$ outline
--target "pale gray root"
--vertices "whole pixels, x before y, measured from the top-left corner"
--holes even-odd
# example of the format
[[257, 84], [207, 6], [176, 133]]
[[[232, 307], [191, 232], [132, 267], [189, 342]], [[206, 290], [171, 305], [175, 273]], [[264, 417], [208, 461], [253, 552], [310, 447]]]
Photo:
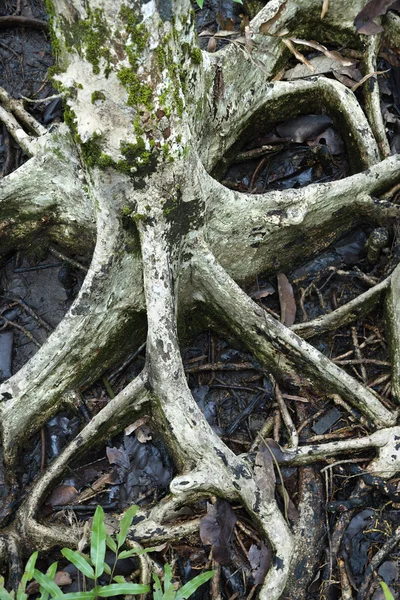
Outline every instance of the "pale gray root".
[[391, 380], [392, 398], [396, 403], [400, 403], [400, 265], [398, 265], [391, 276], [391, 284], [388, 292], [386, 296], [385, 308], [386, 316], [386, 324], [390, 350], [391, 354], [392, 374]]
[[62, 123], [55, 132], [46, 136], [42, 151], [32, 158], [18, 169], [0, 181], [0, 220], [1, 254], [4, 258], [12, 251], [28, 247], [34, 242], [36, 247], [41, 243], [45, 248], [49, 239], [66, 248], [72, 248], [75, 253], [83, 254], [89, 257], [92, 253], [96, 236], [95, 212], [93, 204], [83, 189], [83, 174], [81, 165], [69, 131]]
[[291, 330], [304, 339], [309, 339], [317, 335], [320, 335], [329, 331], [333, 331], [339, 328], [347, 325], [369, 314], [375, 307], [379, 305], [383, 298], [385, 293], [391, 286], [392, 274], [378, 284], [369, 289], [352, 300], [333, 311], [309, 321], [292, 325]]
[[24, 126], [31, 130], [36, 136], [42, 136], [47, 134], [48, 130], [35, 119], [30, 113], [25, 110], [21, 101], [11, 97], [4, 88], [0, 87], [0, 101], [5, 109], [14, 114]]
[[0, 105], [0, 120], [5, 126], [7, 130], [24, 152], [30, 156], [33, 156], [38, 150], [36, 143], [36, 139], [34, 136], [27, 134], [13, 114], [7, 111], [4, 107]]
[[149, 393], [146, 388], [147, 378], [147, 372], [143, 371], [100, 411], [68, 445], [63, 451], [47, 468], [43, 474], [32, 487], [27, 498], [18, 511], [16, 518], [16, 527], [21, 538], [39, 550], [48, 550], [57, 545], [63, 544], [69, 547], [75, 546], [81, 533], [79, 528], [74, 532], [68, 527], [46, 525], [38, 521], [37, 514], [46, 497], [61, 480], [70, 466], [86, 453], [120, 432], [137, 418], [149, 403]]
[[[370, 77], [365, 83], [363, 87], [365, 102], [365, 108], [369, 122], [379, 148], [381, 158], [385, 158], [391, 155], [390, 146], [386, 134], [385, 126], [382, 114], [380, 92], [378, 82], [378, 75]], [[365, 57], [366, 74], [372, 73], [377, 71], [377, 59], [379, 51], [381, 39], [381, 34], [370, 36], [365, 36], [365, 42], [366, 46]]]
[[[132, 232], [127, 232], [122, 228], [120, 203], [124, 201], [122, 182], [124, 178], [113, 178], [109, 183], [105, 176], [99, 174], [99, 182], [91, 187], [91, 196], [98, 202], [97, 223], [98, 236], [91, 265], [78, 296], [63, 320], [31, 360], [9, 380], [0, 386], [0, 397], [4, 398], [0, 406], [4, 459], [9, 465], [15, 460], [18, 447], [58, 411], [63, 402], [64, 392], [95, 381], [109, 365], [114, 365], [128, 351], [132, 351], [142, 343], [145, 333], [144, 309], [141, 282], [141, 262]], [[113, 203], [108, 202], [109, 197], [113, 197]]]
[[283, 454], [277, 457], [278, 462], [282, 465], [289, 464], [295, 466], [306, 465], [331, 456], [345, 452], [360, 452], [371, 448], [375, 448], [377, 452], [377, 456], [370, 463], [367, 469], [370, 473], [375, 474], [388, 479], [394, 476], [400, 469], [400, 428], [399, 426], [379, 430], [365, 437], [352, 439], [335, 441], [322, 444], [301, 446], [296, 449], [284, 449]]
[[249, 350], [266, 368], [271, 370], [275, 376], [285, 380], [291, 379], [299, 384], [311, 384], [325, 393], [336, 393], [343, 397], [353, 406], [378, 425], [388, 426], [396, 423], [397, 415], [386, 409], [375, 394], [341, 369], [316, 349], [272, 317], [248, 297], [217, 262], [212, 253], [208, 252], [201, 240], [198, 240], [198, 250], [193, 257], [192, 275], [198, 290], [194, 295], [195, 299], [206, 306], [216, 318], [224, 323], [236, 338], [245, 344]]
[[[268, 3], [250, 23], [250, 28], [253, 32], [254, 47], [251, 55], [231, 43], [215, 54], [203, 52], [204, 74], [204, 87], [198, 87], [192, 94], [193, 107], [197, 108], [200, 97], [201, 109], [195, 119], [195, 124], [201, 157], [206, 167], [209, 171], [244, 130], [261, 108], [259, 126], [269, 122], [274, 124], [303, 112], [307, 113], [324, 111], [333, 118], [344, 137], [352, 145], [348, 133], [355, 135], [355, 139], [360, 139], [362, 131], [357, 131], [355, 119], [351, 117], [350, 105], [354, 106], [358, 116], [361, 110], [352, 93], [341, 85], [342, 91], [334, 91], [335, 82], [329, 80], [333, 87], [320, 88], [314, 95], [305, 89], [310, 85], [307, 81], [285, 82], [270, 82], [282, 67], [289, 52], [287, 48], [279, 38], [258, 34], [260, 25], [276, 15], [281, 6], [280, 14], [270, 30], [273, 35], [285, 29], [287, 36], [296, 35], [302, 37], [324, 43], [332, 43], [336, 40], [339, 44], [353, 42], [355, 47], [360, 46], [360, 38], [356, 35], [352, 21], [357, 13], [357, 6], [362, 6], [362, 1], [358, 0], [350, 5], [344, 0], [337, 2], [339, 8], [329, 12], [324, 22], [320, 20], [320, 4], [306, 0], [285, 3], [279, 0]], [[290, 93], [299, 84], [299, 95], [294, 103], [273, 102], [276, 86]], [[223, 92], [215, 103], [213, 99], [214, 79], [217, 66], [221, 67], [224, 81]], [[366, 156], [374, 153], [375, 142], [372, 138], [368, 123], [364, 130], [372, 142], [371, 150], [366, 152]], [[338, 101], [339, 94], [343, 97], [343, 119]], [[264, 111], [265, 97], [270, 97], [271, 101]], [[329, 97], [328, 88], [333, 92], [333, 98]], [[363, 115], [359, 124], [367, 122]], [[363, 142], [359, 148], [367, 148]], [[339, 15], [343, 22], [339, 26]], [[360, 153], [355, 149], [355, 157]], [[303, 19], [307, 13], [307, 22]]]
[[274, 273], [290, 268], [317, 252], [321, 251], [358, 224], [368, 222], [389, 225], [399, 219], [399, 207], [390, 202], [376, 200], [377, 196], [400, 181], [400, 157], [396, 155], [388, 158], [364, 172], [334, 182], [313, 184], [304, 188], [270, 192], [260, 195], [243, 194], [228, 189], [198, 167], [194, 166], [192, 187], [205, 201], [205, 238], [217, 259], [236, 281], [248, 280], [263, 272]]
[[145, 221], [139, 222], [144, 270], [144, 284], [148, 321], [147, 353], [150, 382], [157, 398], [159, 419], [163, 426], [167, 443], [171, 449], [181, 472], [186, 473], [172, 480], [170, 488], [172, 493], [178, 496], [182, 493], [212, 493], [241, 502], [269, 540], [275, 553], [275, 559], [267, 575], [259, 596], [263, 600], [278, 600], [285, 585], [292, 554], [292, 535], [275, 501], [274, 494], [258, 487], [247, 464], [232, 453], [219, 438], [206, 421], [191, 394], [187, 384], [177, 340], [175, 311], [170, 256], [167, 240], [168, 230], [160, 207], [150, 225]]

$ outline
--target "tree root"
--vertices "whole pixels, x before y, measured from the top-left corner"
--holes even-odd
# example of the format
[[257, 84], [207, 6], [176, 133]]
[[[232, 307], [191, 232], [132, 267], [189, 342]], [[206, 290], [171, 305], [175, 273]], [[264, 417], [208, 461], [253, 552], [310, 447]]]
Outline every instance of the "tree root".
[[325, 392], [339, 394], [378, 425], [393, 425], [396, 421], [397, 416], [386, 409], [376, 395], [334, 364], [317, 350], [277, 321], [251, 300], [217, 263], [212, 255], [199, 243], [199, 251], [193, 256], [193, 277], [200, 291], [194, 298], [206, 303], [210, 311], [217, 314], [217, 319], [222, 320], [228, 327], [268, 369], [271, 369], [282, 378], [290, 378], [294, 381], [304, 381], [305, 377], [314, 385], [323, 388]]
[[338, 308], [330, 313], [307, 322], [295, 324], [290, 329], [302, 338], [307, 339], [334, 330], [347, 325], [369, 314], [381, 301], [384, 293], [391, 287], [392, 274], [381, 282], [358, 296], [354, 299]]

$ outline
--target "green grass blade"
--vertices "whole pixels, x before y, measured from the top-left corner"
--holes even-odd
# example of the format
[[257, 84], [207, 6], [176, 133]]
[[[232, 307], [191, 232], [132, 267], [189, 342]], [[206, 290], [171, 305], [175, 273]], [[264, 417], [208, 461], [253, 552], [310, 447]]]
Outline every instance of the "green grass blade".
[[178, 591], [176, 596], [176, 600], [181, 600], [189, 598], [199, 587], [211, 579], [214, 575], [215, 571], [207, 571], [197, 576], [193, 579], [187, 583]]
[[79, 592], [73, 592], [65, 594], [63, 594], [62, 599], [63, 600], [91, 600], [95, 598], [95, 594], [94, 590], [89, 590], [91, 591]]
[[83, 574], [90, 579], [94, 580], [95, 574], [93, 568], [81, 554], [77, 552], [67, 548], [63, 548], [61, 551], [64, 557], [70, 562]]
[[147, 585], [128, 583], [119, 583], [113, 584], [97, 588], [97, 595], [101, 597], [111, 597], [119, 595], [129, 595], [142, 594], [147, 593], [151, 588]]
[[106, 547], [106, 531], [104, 521], [104, 512], [102, 507], [98, 504], [93, 520], [91, 535], [91, 541], [90, 554], [92, 565], [94, 566], [96, 579], [101, 576], [104, 570], [104, 566]]
[[44, 574], [39, 571], [35, 569], [34, 572], [34, 578], [40, 585], [43, 589], [53, 597], [58, 597], [63, 595], [62, 591], [60, 588], [52, 579], [48, 574]]
[[120, 522], [120, 530], [116, 537], [117, 537], [118, 549], [124, 544], [130, 527], [139, 507], [136, 504], [127, 510], [124, 514]]
[[394, 600], [394, 598], [387, 585], [385, 582], [380, 582], [380, 584], [382, 587], [385, 598], [385, 600]]
[[33, 578], [33, 574], [36, 562], [38, 555], [38, 551], [37, 551], [32, 554], [27, 563], [25, 569], [24, 573], [21, 579], [20, 588], [21, 586], [22, 591], [25, 591], [27, 582], [31, 580]]
[[13, 596], [8, 592], [6, 590], [4, 587], [4, 577], [1, 576], [0, 581], [0, 600], [13, 600]]
[[161, 583], [159, 578], [157, 574], [153, 573], [154, 584], [153, 588], [154, 586], [153, 600], [162, 600], [162, 595], [163, 597]]
[[196, 2], [201, 9], [203, 8], [203, 6], [204, 0], [196, 0]]

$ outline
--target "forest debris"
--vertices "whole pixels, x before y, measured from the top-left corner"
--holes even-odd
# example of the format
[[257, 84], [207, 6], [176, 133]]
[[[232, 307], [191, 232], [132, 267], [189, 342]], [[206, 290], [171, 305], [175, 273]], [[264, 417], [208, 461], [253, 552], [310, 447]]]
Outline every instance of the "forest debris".
[[200, 521], [200, 537], [203, 543], [207, 545], [211, 545], [214, 559], [218, 563], [223, 565], [230, 563], [230, 545], [234, 528], [237, 518], [229, 503], [225, 500], [218, 498], [215, 504], [207, 503], [207, 513]]
[[341, 418], [342, 414], [338, 409], [334, 408], [329, 411], [320, 419], [312, 426], [312, 430], [318, 435], [324, 434], [331, 427]]
[[72, 486], [68, 485], [58, 485], [52, 492], [46, 501], [45, 504], [50, 506], [54, 508], [55, 506], [71, 504], [76, 500], [78, 496], [78, 492], [76, 488]]
[[282, 13], [285, 9], [286, 5], [286, 1], [284, 1], [280, 6], [274, 16], [269, 19], [261, 24], [259, 28], [259, 33], [263, 34], [264, 35], [268, 35], [271, 28], [274, 23], [278, 20]]
[[277, 133], [283, 138], [287, 138], [297, 143], [302, 143], [313, 139], [324, 131], [334, 123], [330, 117], [323, 115], [317, 115], [309, 114], [290, 119], [278, 125], [276, 128]]
[[393, 9], [400, 10], [400, 4], [399, 0], [370, 0], [357, 15], [354, 20], [354, 24], [358, 33], [366, 35], [372, 35], [383, 32], [383, 27], [375, 23], [374, 19], [378, 17], [386, 14], [389, 9]]
[[275, 480], [274, 463], [271, 452], [264, 444], [256, 454], [254, 465], [254, 477], [258, 486], [263, 493], [264, 498], [268, 502], [273, 500], [275, 495]]
[[314, 68], [308, 59], [295, 48], [290, 39], [286, 38], [282, 38], [282, 41], [288, 48], [297, 59], [298, 60], [302, 63], [306, 65], [309, 70], [313, 73], [314, 73]]
[[264, 578], [270, 567], [272, 558], [271, 548], [261, 541], [261, 546], [259, 549], [257, 545], [252, 544], [248, 552], [248, 558], [250, 565], [252, 569], [252, 574], [254, 578], [254, 584], [259, 585], [263, 582]]
[[323, 0], [323, 3], [321, 13], [321, 20], [325, 17], [328, 11], [329, 7], [329, 0]]
[[277, 274], [278, 286], [278, 291], [281, 310], [281, 321], [285, 326], [290, 327], [294, 324], [296, 315], [296, 305], [293, 292], [293, 289], [287, 278], [285, 274], [281, 273]]
[[259, 300], [275, 293], [275, 290], [271, 284], [267, 283], [264, 285], [259, 289], [250, 293], [250, 297], [255, 300]]

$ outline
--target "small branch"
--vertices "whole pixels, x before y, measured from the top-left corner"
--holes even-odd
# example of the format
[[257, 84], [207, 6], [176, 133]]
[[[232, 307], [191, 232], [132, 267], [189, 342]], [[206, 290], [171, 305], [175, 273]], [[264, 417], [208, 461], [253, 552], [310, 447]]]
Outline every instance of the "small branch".
[[284, 401], [282, 394], [278, 385], [276, 381], [272, 375], [269, 376], [274, 387], [275, 395], [282, 417], [289, 434], [290, 439], [289, 443], [289, 447], [296, 448], [299, 442], [298, 434], [294, 425], [292, 419]]
[[9, 28], [13, 28], [18, 27], [38, 29], [44, 31], [48, 31], [49, 27], [47, 22], [37, 19], [28, 17], [13, 15], [6, 16], [0, 16], [0, 29]]
[[307, 322], [298, 324], [294, 324], [291, 328], [296, 334], [306, 339], [310, 338], [328, 331], [333, 331], [365, 316], [375, 308], [380, 303], [383, 293], [389, 288], [391, 281], [391, 275], [381, 282], [349, 302], [341, 306], [334, 311], [328, 314]]
[[226, 325], [248, 348], [266, 368], [272, 370], [275, 377], [290, 378], [300, 384], [304, 377], [310, 378], [312, 382], [325, 392], [336, 393], [358, 409], [369, 419], [383, 425], [393, 425], [396, 421], [396, 415], [386, 409], [375, 394], [345, 372], [312, 346], [297, 336], [289, 329], [272, 318], [248, 297], [217, 262], [213, 256], [205, 247], [203, 242], [198, 240], [197, 247], [194, 251], [192, 277], [198, 289], [197, 298], [212, 307]]
[[0, 100], [6, 110], [10, 111], [18, 117], [19, 121], [32, 131], [36, 136], [40, 136], [45, 135], [48, 133], [47, 129], [36, 120], [29, 112], [25, 110], [21, 102], [9, 96], [7, 92], [4, 88], [0, 87]]

